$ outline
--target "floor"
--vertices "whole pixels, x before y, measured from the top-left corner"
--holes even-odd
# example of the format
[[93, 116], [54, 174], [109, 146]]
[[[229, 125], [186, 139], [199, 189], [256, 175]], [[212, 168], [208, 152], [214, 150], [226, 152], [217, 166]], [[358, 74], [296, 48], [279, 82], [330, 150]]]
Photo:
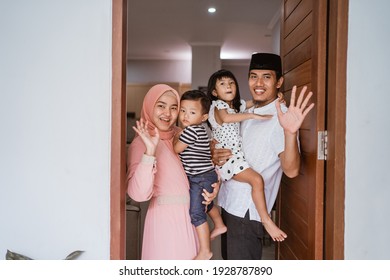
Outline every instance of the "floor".
[[[127, 225], [127, 236], [126, 236], [128, 248], [126, 248], [127, 255], [127, 259], [138, 259], [140, 258], [142, 239], [143, 225], [148, 202], [144, 202], [136, 205], [137, 211], [127, 211], [126, 219], [128, 220]], [[265, 232], [266, 235], [263, 244], [263, 260], [275, 260], [275, 244]], [[215, 240], [211, 242], [211, 247], [213, 254], [212, 260], [222, 260], [220, 242], [220, 235]], [[134, 233], [131, 228], [138, 229]]]
[[[265, 237], [264, 243], [263, 244], [263, 248], [262, 259], [265, 260], [275, 260], [275, 242], [272, 241], [269, 237]], [[218, 237], [213, 241], [211, 243], [211, 248], [213, 252], [213, 256], [212, 259], [215, 260], [222, 260], [220, 245], [220, 238]]]
[[265, 260], [275, 260], [275, 245], [273, 241], [266, 241], [266, 243], [267, 244], [263, 245], [263, 250], [262, 259]]

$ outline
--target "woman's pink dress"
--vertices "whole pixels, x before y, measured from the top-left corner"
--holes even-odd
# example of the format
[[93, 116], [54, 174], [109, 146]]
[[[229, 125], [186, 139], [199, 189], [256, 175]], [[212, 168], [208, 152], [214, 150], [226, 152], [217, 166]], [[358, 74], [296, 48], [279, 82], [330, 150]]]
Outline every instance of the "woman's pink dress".
[[190, 221], [189, 210], [189, 186], [187, 178], [179, 158], [173, 151], [172, 142], [167, 140], [159, 142], [157, 149], [155, 158], [144, 155], [145, 150], [145, 146], [140, 137], [136, 137], [129, 148], [128, 155], [128, 173], [127, 177], [128, 187], [128, 193], [131, 198], [137, 201], [146, 201], [150, 199], [150, 203], [146, 216], [144, 230], [142, 252], [142, 259], [146, 260], [150, 259], [155, 260], [161, 259], [176, 260], [189, 260], [194, 258], [197, 254], [197, 242], [196, 231]]

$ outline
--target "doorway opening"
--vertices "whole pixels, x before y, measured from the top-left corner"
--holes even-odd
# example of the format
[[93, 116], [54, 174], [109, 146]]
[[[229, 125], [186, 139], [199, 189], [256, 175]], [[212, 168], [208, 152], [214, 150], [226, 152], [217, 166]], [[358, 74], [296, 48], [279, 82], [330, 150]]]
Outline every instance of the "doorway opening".
[[[326, 204], [324, 240], [324, 244], [316, 244], [324, 248], [323, 259], [344, 259], [344, 242], [343, 238], [344, 232], [344, 173], [340, 171], [345, 169], [344, 163], [345, 153], [345, 142], [341, 141], [345, 135], [346, 67], [347, 25], [348, 17], [348, 1], [326, 0], [320, 0], [321, 5], [325, 3], [331, 6], [329, 17], [329, 32], [330, 36], [328, 48], [337, 51], [329, 53], [328, 70], [328, 96], [329, 108], [336, 109], [328, 113], [327, 117], [328, 131], [337, 136], [329, 139], [328, 148], [328, 157], [326, 178], [327, 186], [327, 191], [325, 195]], [[112, 144], [111, 177], [111, 259], [126, 259], [125, 248], [126, 235], [125, 228], [126, 220], [125, 215], [126, 195], [125, 177], [126, 171], [126, 134], [126, 61], [125, 48], [126, 28], [125, 24], [127, 13], [126, 0], [113, 0], [113, 93]], [[309, 1], [300, 1], [305, 4]], [[345, 19], [340, 22], [340, 18]]]

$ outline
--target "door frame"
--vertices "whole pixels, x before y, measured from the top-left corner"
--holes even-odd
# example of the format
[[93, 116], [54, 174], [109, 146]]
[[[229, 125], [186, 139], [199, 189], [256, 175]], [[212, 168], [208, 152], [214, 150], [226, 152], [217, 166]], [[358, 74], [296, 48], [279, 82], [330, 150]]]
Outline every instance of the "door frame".
[[324, 236], [324, 259], [339, 260], [344, 259], [344, 242], [345, 208], [345, 159], [346, 137], [346, 76], [348, 33], [348, 14], [349, 0], [342, 1], [336, 0], [328, 0], [329, 9], [328, 20], [328, 45], [327, 90], [326, 129], [328, 133], [328, 154], [325, 169], [325, 199]]
[[112, 109], [111, 132], [110, 194], [110, 260], [116, 260], [125, 259], [125, 247], [126, 243], [125, 236], [126, 223], [125, 216], [126, 193], [125, 189], [126, 173], [126, 75], [127, 27], [127, 0], [112, 0]]

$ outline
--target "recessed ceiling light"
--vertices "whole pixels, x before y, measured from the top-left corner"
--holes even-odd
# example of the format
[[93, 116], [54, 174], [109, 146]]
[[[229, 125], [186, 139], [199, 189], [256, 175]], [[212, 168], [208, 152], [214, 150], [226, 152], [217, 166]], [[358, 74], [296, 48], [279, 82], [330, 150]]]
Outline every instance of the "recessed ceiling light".
[[209, 9], [208, 7], [208, 12], [211, 13], [215, 13], [216, 12], [216, 8], [212, 7], [210, 7]]

